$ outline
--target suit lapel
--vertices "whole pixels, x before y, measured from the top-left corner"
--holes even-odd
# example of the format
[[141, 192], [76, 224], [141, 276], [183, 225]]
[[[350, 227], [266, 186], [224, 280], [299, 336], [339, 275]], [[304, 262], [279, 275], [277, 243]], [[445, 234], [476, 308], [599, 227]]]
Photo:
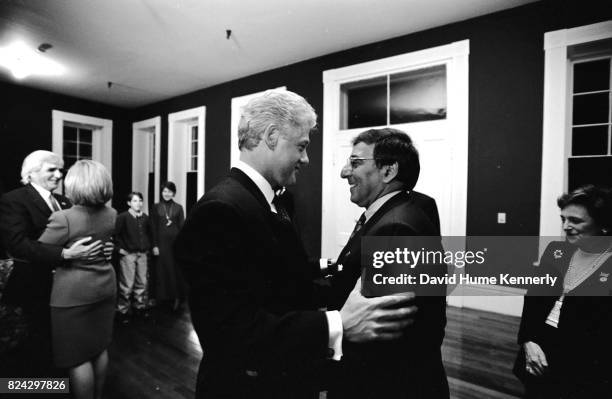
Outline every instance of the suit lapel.
[[406, 201], [411, 202], [412, 200], [406, 192], [400, 192], [385, 202], [367, 221], [364, 225], [361, 230], [363, 236], [367, 235], [372, 228], [387, 212], [396, 206]]
[[347, 257], [351, 255], [361, 251], [361, 238], [368, 235], [373, 226], [390, 210], [404, 201], [409, 200], [407, 193], [403, 192], [400, 192], [387, 201], [370, 217], [359, 231], [355, 233], [353, 237], [349, 240], [337, 258], [337, 262], [341, 263], [345, 262]]
[[262, 212], [267, 213], [271, 213], [270, 206], [261, 191], [253, 181], [243, 172], [237, 168], [231, 168], [230, 172], [229, 177], [234, 179], [240, 183], [254, 198], [261, 207]]
[[71, 203], [68, 201], [66, 197], [54, 193], [51, 195], [53, 195], [57, 202], [58, 202], [61, 209], [67, 209], [71, 207]]
[[52, 213], [47, 203], [41, 196], [37, 190], [30, 184], [25, 186], [28, 194], [31, 198], [32, 202], [44, 215], [47, 219]]

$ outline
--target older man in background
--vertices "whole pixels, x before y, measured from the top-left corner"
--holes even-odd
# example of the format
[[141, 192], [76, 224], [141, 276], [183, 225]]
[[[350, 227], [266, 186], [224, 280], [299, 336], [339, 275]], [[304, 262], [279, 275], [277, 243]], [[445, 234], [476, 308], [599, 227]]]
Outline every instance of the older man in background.
[[0, 364], [0, 377], [44, 377], [58, 374], [52, 365], [50, 338], [50, 310], [49, 306], [53, 268], [66, 259], [85, 259], [96, 256], [104, 249], [100, 241], [85, 244], [91, 237], [85, 237], [68, 248], [40, 243], [37, 240], [45, 229], [48, 219], [52, 212], [71, 207], [70, 200], [53, 192], [58, 188], [62, 176], [63, 158], [52, 152], [39, 150], [31, 153], [23, 161], [21, 172], [21, 181], [24, 186], [4, 194], [0, 199], [0, 235], [7, 253], [14, 263], [13, 268], [2, 297], [3, 303], [22, 308], [27, 322], [27, 339], [11, 352], [7, 354]]

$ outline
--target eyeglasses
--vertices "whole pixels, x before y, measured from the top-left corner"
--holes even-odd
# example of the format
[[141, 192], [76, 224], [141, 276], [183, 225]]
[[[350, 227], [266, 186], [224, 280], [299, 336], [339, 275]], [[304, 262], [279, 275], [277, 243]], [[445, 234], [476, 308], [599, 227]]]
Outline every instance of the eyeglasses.
[[363, 161], [368, 160], [374, 160], [375, 158], [355, 157], [351, 156], [347, 159], [347, 163], [350, 164], [351, 168], [354, 169], [363, 164]]

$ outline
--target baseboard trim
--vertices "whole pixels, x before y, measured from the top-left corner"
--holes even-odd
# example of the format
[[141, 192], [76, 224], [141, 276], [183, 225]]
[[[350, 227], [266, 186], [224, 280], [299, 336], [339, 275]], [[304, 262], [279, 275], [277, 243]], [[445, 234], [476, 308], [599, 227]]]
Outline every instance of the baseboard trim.
[[523, 303], [523, 296], [527, 290], [510, 287], [495, 285], [463, 285], [456, 288], [447, 299], [448, 305], [492, 312], [507, 315], [520, 317], [522, 313]]

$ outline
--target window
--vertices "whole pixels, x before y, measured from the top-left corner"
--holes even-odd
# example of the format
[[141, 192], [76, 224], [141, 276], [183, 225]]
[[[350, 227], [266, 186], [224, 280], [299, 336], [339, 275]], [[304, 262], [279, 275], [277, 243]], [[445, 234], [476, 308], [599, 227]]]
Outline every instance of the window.
[[92, 159], [92, 143], [93, 129], [82, 125], [70, 124], [68, 125], [64, 125], [63, 132], [63, 152], [64, 166], [66, 169], [73, 165], [77, 161], [83, 159]]
[[595, 184], [612, 185], [610, 178], [612, 174], [612, 110], [611, 99], [612, 57], [608, 54], [589, 58], [579, 57], [571, 60], [571, 65], [570, 104], [571, 119], [569, 129], [571, 144], [568, 160], [568, 191], [585, 184]]
[[342, 109], [340, 125], [340, 129], [351, 129], [399, 124], [446, 119], [447, 107], [447, 88], [446, 65], [442, 64], [435, 66], [380, 76], [364, 80], [342, 84], [340, 88], [341, 92]]
[[573, 62], [572, 113], [571, 135], [572, 139], [571, 156], [592, 156], [611, 155], [610, 142], [610, 129], [611, 125], [610, 114], [610, 90], [611, 68], [611, 57], [601, 59]]
[[190, 133], [191, 150], [190, 153], [190, 169], [189, 171], [193, 172], [197, 172], [198, 158], [198, 125], [194, 125], [189, 127]]

